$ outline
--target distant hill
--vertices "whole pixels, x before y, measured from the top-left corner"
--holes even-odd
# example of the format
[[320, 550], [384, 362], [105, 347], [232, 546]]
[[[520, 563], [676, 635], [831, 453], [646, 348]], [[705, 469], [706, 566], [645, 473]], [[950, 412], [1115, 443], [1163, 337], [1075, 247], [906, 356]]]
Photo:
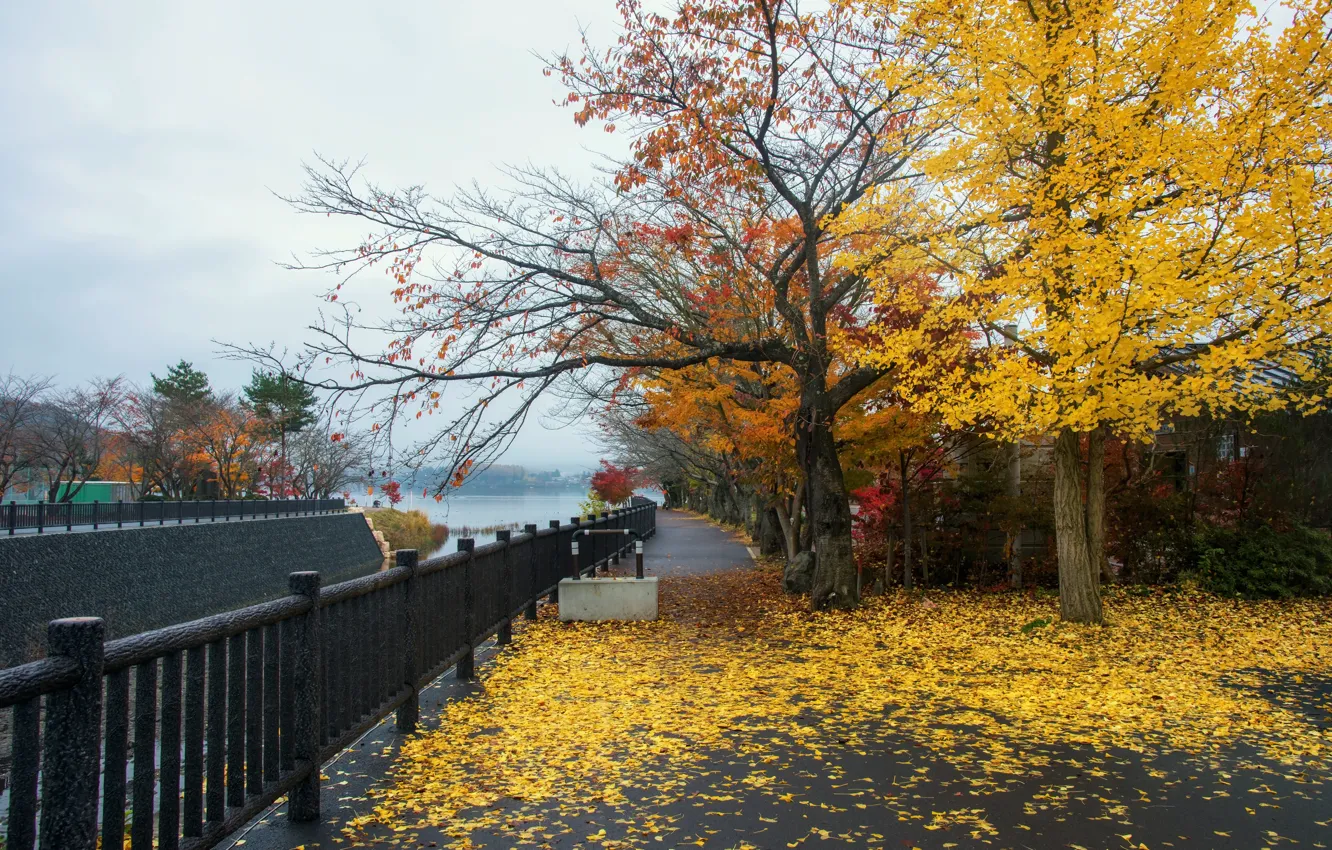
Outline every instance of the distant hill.
[[[507, 495], [534, 492], [551, 492], [586, 491], [589, 485], [590, 474], [585, 471], [566, 475], [559, 470], [530, 471], [519, 465], [494, 464], [468, 478], [456, 492], [460, 495]], [[424, 467], [402, 483], [405, 488], [419, 491], [423, 488], [434, 488], [445, 476], [445, 470], [433, 467]]]

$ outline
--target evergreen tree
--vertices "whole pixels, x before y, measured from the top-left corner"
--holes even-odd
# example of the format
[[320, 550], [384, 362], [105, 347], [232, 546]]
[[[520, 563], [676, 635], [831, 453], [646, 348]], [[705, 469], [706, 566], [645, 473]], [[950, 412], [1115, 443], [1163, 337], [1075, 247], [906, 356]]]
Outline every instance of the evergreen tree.
[[209, 398], [213, 394], [208, 377], [204, 373], [193, 368], [192, 364], [182, 359], [176, 365], [168, 367], [166, 376], [161, 378], [151, 373], [154, 392], [174, 404], [196, 404]]
[[287, 434], [300, 432], [315, 423], [316, 398], [312, 389], [288, 374], [256, 370], [244, 391], [245, 398], [255, 414], [279, 441], [281, 455], [279, 477], [280, 491], [284, 496], [286, 492], [287, 451]]

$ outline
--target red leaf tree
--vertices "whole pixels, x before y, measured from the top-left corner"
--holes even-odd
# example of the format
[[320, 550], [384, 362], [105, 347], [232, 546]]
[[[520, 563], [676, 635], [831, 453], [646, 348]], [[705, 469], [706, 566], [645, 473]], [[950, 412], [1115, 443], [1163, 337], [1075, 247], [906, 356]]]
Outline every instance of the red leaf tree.
[[639, 471], [632, 467], [619, 467], [604, 459], [600, 461], [601, 469], [591, 476], [590, 484], [592, 492], [601, 500], [611, 505], [618, 505], [629, 501], [633, 495]]

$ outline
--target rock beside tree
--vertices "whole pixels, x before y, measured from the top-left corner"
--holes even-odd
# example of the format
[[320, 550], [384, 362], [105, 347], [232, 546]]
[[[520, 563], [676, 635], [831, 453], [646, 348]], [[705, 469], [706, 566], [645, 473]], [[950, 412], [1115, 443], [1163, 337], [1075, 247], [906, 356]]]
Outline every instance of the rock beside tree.
[[783, 587], [786, 592], [796, 594], [805, 594], [811, 592], [816, 564], [815, 552], [805, 551], [800, 553], [786, 565], [783, 577]]

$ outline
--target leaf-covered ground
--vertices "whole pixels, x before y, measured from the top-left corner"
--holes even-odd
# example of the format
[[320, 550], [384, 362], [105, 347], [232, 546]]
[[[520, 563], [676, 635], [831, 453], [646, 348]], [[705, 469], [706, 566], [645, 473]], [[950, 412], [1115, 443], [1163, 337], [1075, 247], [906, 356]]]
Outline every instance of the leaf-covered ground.
[[1193, 847], [1332, 846], [1332, 796], [1327, 793], [1332, 747], [1332, 605], [1323, 602], [1241, 603], [1194, 595], [1111, 596], [1108, 627], [1090, 628], [1057, 623], [1055, 600], [947, 593], [877, 598], [857, 613], [811, 614], [780, 593], [776, 572], [754, 569], [663, 580], [663, 619], [643, 624], [563, 624], [544, 616], [487, 670], [479, 694], [446, 706], [439, 729], [405, 743], [388, 782], [377, 788], [342, 833], [346, 845], [482, 847], [788, 847], [837, 845], [897, 847]]

